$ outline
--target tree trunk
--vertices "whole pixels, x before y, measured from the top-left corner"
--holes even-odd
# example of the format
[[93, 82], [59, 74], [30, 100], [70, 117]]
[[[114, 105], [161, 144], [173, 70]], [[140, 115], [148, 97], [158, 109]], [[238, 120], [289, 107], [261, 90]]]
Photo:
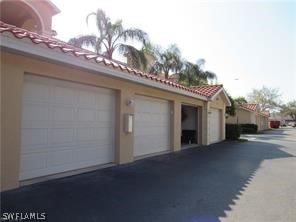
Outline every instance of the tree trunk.
[[169, 77], [169, 73], [167, 72], [165, 72], [165, 79], [168, 79]]

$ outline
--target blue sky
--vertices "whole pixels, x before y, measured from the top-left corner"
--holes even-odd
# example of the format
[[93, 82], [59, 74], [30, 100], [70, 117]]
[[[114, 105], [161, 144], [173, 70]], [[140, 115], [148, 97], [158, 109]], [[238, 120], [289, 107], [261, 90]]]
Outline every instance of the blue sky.
[[66, 41], [70, 38], [82, 34], [95, 33], [94, 22], [86, 26], [85, 18], [87, 14], [99, 8], [103, 8], [112, 20], [122, 19], [125, 27], [133, 27], [140, 28], [147, 32], [153, 42], [164, 47], [175, 42], [180, 48], [184, 57], [193, 62], [201, 58], [206, 60], [205, 69], [215, 72], [218, 77], [218, 82], [224, 85], [232, 96], [245, 96], [255, 88], [267, 87], [278, 88], [282, 95], [283, 103], [296, 99], [296, 0], [286, 1], [203, 1], [190, 0], [184, 1], [175, 0], [171, 1], [161, 1], [151, 0], [148, 5], [140, 1], [130, 0], [121, 1], [117, 0], [86, 0], [82, 1], [52, 0], [61, 10], [61, 14], [54, 16], [53, 27], [58, 33], [58, 38]]

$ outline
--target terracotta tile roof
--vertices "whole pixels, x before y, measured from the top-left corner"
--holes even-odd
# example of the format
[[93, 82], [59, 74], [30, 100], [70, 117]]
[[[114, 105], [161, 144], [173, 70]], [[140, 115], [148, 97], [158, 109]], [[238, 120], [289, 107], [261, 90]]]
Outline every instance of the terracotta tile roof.
[[258, 105], [259, 104], [251, 104], [247, 103], [249, 104], [243, 104], [238, 107], [248, 111], [255, 112], [257, 111]]
[[202, 85], [198, 86], [193, 86], [189, 88], [196, 90], [195, 91], [200, 93], [202, 95], [207, 97], [211, 97], [215, 95], [219, 90], [223, 88], [223, 85]]
[[46, 37], [30, 31], [11, 25], [5, 23], [0, 20], [0, 33], [7, 33], [12, 34], [15, 38], [20, 39], [29, 39], [33, 43], [37, 45], [45, 45], [49, 49], [55, 50], [59, 50], [66, 55], [73, 55], [76, 57], [82, 58], [88, 61], [93, 62], [104, 65], [110, 68], [124, 72], [135, 76], [140, 77], [164, 84], [173, 87], [178, 88], [185, 91], [191, 92], [206, 98], [205, 99], [211, 98], [223, 85], [215, 86], [207, 85], [203, 86], [193, 87], [190, 88], [172, 81], [159, 77], [156, 75], [145, 73], [141, 71], [131, 68], [123, 64], [106, 58], [93, 52], [80, 48], [75, 47], [67, 43], [51, 37]]
[[238, 107], [247, 111], [253, 112], [257, 112], [258, 114], [263, 116], [268, 117], [270, 116], [270, 113], [267, 111], [258, 111], [259, 105], [260, 104], [251, 104], [247, 103], [249, 104], [243, 104], [238, 106]]

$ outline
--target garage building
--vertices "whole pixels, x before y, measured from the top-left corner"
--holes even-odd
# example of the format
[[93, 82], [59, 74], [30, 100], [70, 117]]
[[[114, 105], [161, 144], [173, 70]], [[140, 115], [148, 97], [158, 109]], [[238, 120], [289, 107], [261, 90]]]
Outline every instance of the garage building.
[[[86, 50], [74, 47], [56, 39], [50, 37], [47, 32], [22, 29], [8, 23], [0, 22], [1, 40], [1, 190], [13, 189], [26, 184], [92, 170], [105, 166], [128, 163], [143, 157], [169, 152], [175, 152], [188, 145], [206, 145], [225, 140], [225, 109], [230, 103], [222, 85], [210, 85], [188, 88], [178, 84], [128, 67], [119, 63], [112, 61]], [[33, 8], [36, 1], [30, 1]], [[45, 8], [50, 11], [50, 6]], [[55, 13], [43, 13], [47, 15]]]

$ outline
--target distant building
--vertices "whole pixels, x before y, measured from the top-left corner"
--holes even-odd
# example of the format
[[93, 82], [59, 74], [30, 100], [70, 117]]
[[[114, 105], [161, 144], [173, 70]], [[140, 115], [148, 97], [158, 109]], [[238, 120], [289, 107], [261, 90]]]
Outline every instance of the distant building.
[[53, 36], [57, 33], [51, 29], [52, 25], [52, 17], [61, 11], [50, 1], [46, 0], [39, 1], [35, 0], [2, 0], [0, 3], [0, 8], [1, 12], [0, 15], [0, 20], [3, 22], [37, 33], [41, 35], [49, 36], [49, 37]]
[[258, 125], [258, 130], [264, 130], [269, 128], [268, 117], [269, 119], [269, 113], [267, 112], [261, 112], [258, 104], [242, 104], [237, 107], [236, 114], [235, 116], [228, 116], [226, 119], [226, 123], [234, 124], [238, 123], [239, 124], [254, 124]]
[[269, 119], [269, 121], [280, 121], [280, 125], [285, 125], [283, 124], [290, 125], [294, 125], [295, 120], [294, 122], [293, 120], [290, 116], [284, 115], [280, 113], [271, 113]]

